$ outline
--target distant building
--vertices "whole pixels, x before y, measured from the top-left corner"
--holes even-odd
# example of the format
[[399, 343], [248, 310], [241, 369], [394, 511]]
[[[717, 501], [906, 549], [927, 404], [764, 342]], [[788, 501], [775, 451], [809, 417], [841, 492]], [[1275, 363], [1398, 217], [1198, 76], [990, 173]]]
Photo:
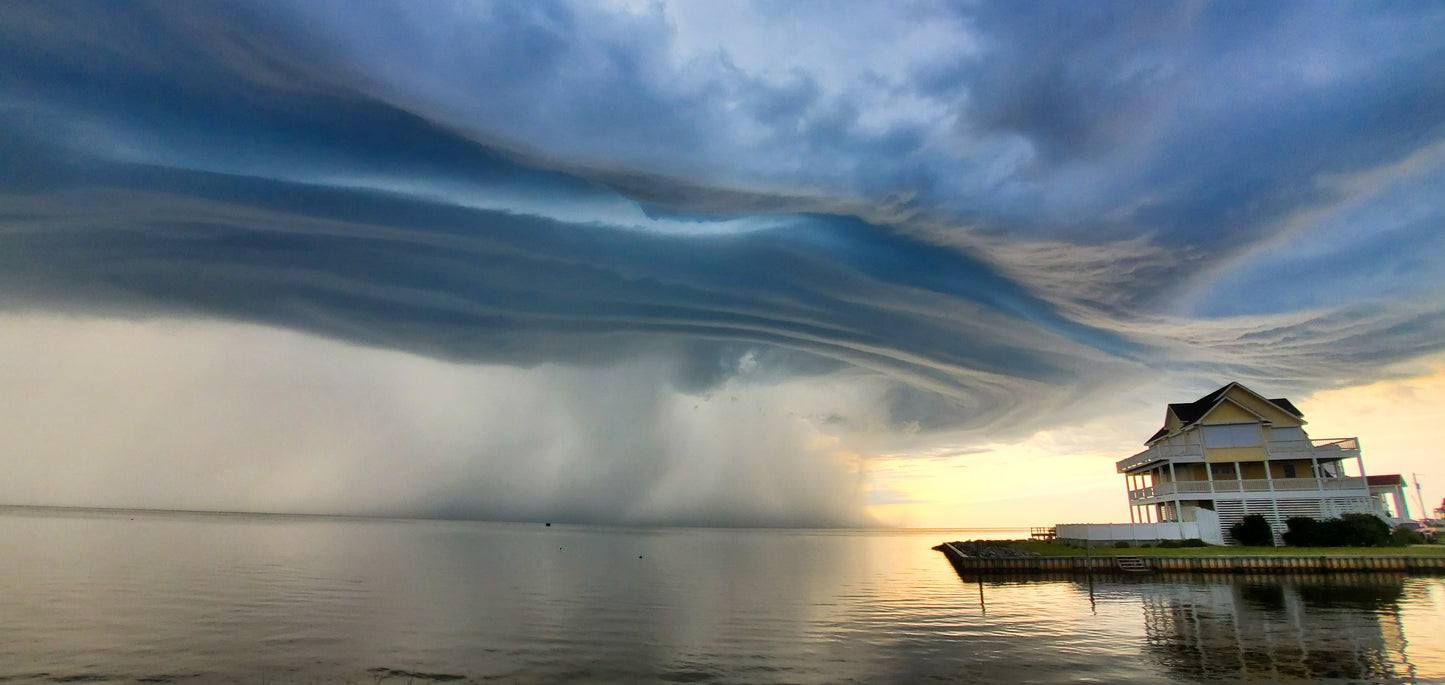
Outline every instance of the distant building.
[[1133, 540], [1198, 538], [1217, 544], [1233, 543], [1228, 528], [1248, 514], [1263, 514], [1275, 531], [1277, 544], [1288, 517], [1334, 518], [1347, 513], [1373, 513], [1393, 523], [1408, 517], [1404, 495], [1405, 480], [1399, 475], [1367, 476], [1357, 437], [1313, 439], [1305, 432], [1303, 414], [1287, 398], [1268, 399], [1237, 383], [1231, 383], [1192, 402], [1167, 405], [1164, 426], [1145, 442], [1145, 450], [1116, 463], [1116, 470], [1125, 476], [1132, 523], [1128, 524], [1069, 524], [1056, 526], [1059, 538], [1102, 540]]

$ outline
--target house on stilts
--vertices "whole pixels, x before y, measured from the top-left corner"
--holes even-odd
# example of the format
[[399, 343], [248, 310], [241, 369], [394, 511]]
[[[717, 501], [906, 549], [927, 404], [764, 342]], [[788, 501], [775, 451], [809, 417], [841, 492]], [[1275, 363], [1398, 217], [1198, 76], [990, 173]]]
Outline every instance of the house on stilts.
[[1168, 405], [1163, 426], [1145, 442], [1146, 449], [1116, 463], [1116, 470], [1125, 476], [1131, 524], [1059, 524], [1053, 533], [1060, 539], [1141, 541], [1198, 538], [1213, 544], [1232, 544], [1228, 529], [1246, 515], [1261, 514], [1268, 520], [1279, 544], [1287, 518], [1303, 516], [1326, 520], [1348, 513], [1374, 513], [1393, 525], [1408, 517], [1404, 495], [1405, 481], [1400, 475], [1367, 475], [1357, 437], [1316, 439], [1307, 435], [1303, 413], [1286, 398], [1267, 398], [1238, 383], [1232, 382], [1194, 401]]

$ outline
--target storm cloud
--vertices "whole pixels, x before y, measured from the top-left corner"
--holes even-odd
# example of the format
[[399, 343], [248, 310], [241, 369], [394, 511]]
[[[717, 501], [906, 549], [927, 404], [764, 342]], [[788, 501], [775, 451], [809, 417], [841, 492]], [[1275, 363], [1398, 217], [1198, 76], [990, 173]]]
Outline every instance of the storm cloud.
[[[1171, 384], [1186, 394], [1234, 379], [1292, 394], [1374, 380], [1393, 365], [1445, 349], [1445, 12], [1430, 4], [1351, 5], [1122, 3], [1085, 7], [1016, 3], [837, 8], [830, 3], [367, 3], [19, 3], [0, 6], [0, 302], [12, 330], [40, 330], [64, 315], [103, 331], [115, 321], [188, 322], [185, 334], [232, 346], [216, 326], [264, 326], [330, 339], [302, 344], [316, 360], [356, 357], [357, 372], [386, 376], [370, 353], [400, 365], [445, 364], [489, 387], [529, 388], [539, 408], [483, 440], [453, 440], [408, 493], [349, 507], [342, 498], [238, 499], [227, 506], [629, 522], [816, 523], [861, 520], [857, 476], [878, 444], [936, 434], [996, 441], [1090, 415], [1103, 397]], [[682, 437], [651, 426], [688, 426], [676, 407], [740, 392], [773, 418], [716, 410]], [[395, 406], [366, 423], [399, 455], [428, 445], [427, 433], [395, 429]], [[784, 507], [746, 504], [808, 471], [828, 484]], [[325, 456], [294, 457], [354, 475], [372, 452], [345, 441]], [[35, 335], [17, 338], [8, 374], [66, 363], [34, 345]], [[479, 422], [506, 412], [491, 394], [453, 395]], [[240, 464], [265, 447], [237, 439], [215, 463]], [[531, 495], [522, 503], [481, 485], [506, 475]], [[568, 467], [535, 473], [546, 454], [565, 454]], [[110, 448], [141, 454], [149, 443], [115, 440]], [[862, 462], [816, 456], [826, 443]], [[471, 435], [459, 418], [434, 434]], [[562, 424], [573, 440], [539, 445]], [[119, 503], [171, 502], [158, 493]], [[148, 374], [180, 373], [153, 359]], [[695, 493], [690, 481], [730, 483]], [[147, 393], [138, 377], [114, 383]]]

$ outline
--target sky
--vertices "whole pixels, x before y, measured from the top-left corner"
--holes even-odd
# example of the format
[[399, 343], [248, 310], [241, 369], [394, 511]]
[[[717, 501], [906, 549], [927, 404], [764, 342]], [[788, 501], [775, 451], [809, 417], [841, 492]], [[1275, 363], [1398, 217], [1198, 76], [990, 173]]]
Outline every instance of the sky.
[[1113, 469], [1160, 426], [1165, 403], [1190, 401], [1232, 380], [1297, 403], [1314, 437], [1360, 436], [1369, 472], [1418, 474], [1429, 508], [1445, 495], [1445, 464], [1431, 432], [1445, 407], [1445, 12], [1440, 3], [1191, 3], [567, 1], [487, 2], [89, 2], [0, 3], [0, 432], [7, 440], [1, 503], [423, 516], [635, 525], [984, 527], [1128, 519], [1121, 478]]

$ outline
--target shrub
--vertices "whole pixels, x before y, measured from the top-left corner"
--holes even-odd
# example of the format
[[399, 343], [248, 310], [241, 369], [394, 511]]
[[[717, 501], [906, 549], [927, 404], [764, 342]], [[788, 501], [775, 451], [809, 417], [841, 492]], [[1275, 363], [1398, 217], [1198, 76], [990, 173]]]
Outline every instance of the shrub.
[[1287, 531], [1282, 536], [1286, 545], [1293, 546], [1325, 546], [1320, 542], [1323, 538], [1322, 527], [1319, 521], [1310, 517], [1291, 517], [1286, 520]]
[[1205, 547], [1208, 545], [1201, 538], [1191, 538], [1182, 541], [1180, 544], [1181, 547]]
[[1377, 516], [1370, 514], [1351, 513], [1343, 515], [1340, 519], [1349, 532], [1347, 536], [1348, 546], [1384, 546], [1390, 544], [1390, 527], [1386, 522]]
[[1178, 548], [1182, 546], [1180, 541], [1174, 540], [1161, 540], [1158, 546], [1161, 548]]
[[1125, 541], [1115, 541], [1114, 547], [1118, 549], [1123, 549], [1128, 548], [1131, 546], [1129, 542]]
[[1252, 514], [1244, 517], [1230, 528], [1230, 535], [1239, 543], [1246, 546], [1274, 546], [1272, 529], [1264, 516], [1257, 514]]
[[1390, 535], [1391, 544], [1395, 546], [1406, 546], [1416, 544], [1424, 544], [1425, 540], [1424, 536], [1418, 532], [1404, 527], [1397, 527]]
[[1287, 545], [1296, 546], [1325, 547], [1340, 546], [1344, 547], [1383, 546], [1392, 542], [1389, 526], [1380, 518], [1371, 514], [1344, 514], [1341, 518], [1320, 521], [1307, 517], [1292, 517], [1286, 521], [1288, 531], [1283, 535]]

